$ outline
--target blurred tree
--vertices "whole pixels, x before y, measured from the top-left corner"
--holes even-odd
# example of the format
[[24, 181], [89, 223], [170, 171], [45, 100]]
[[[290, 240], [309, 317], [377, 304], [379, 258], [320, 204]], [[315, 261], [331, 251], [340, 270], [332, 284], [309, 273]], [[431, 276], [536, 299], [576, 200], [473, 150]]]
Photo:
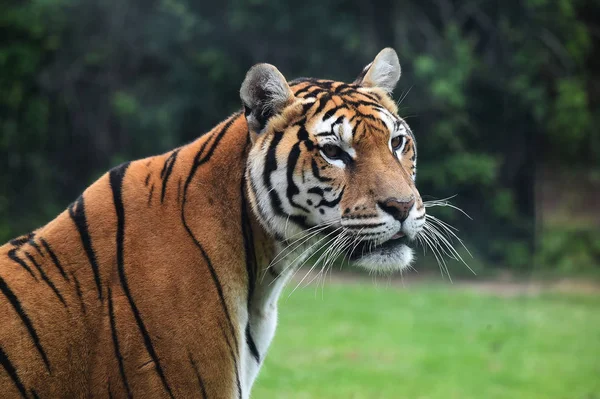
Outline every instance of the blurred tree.
[[63, 172], [53, 164], [60, 143], [69, 132], [61, 107], [61, 97], [44, 89], [40, 83], [40, 76], [61, 43], [62, 28], [65, 24], [64, 14], [59, 8], [61, 2], [57, 1], [52, 4], [16, 2], [2, 5], [0, 11], [0, 185], [0, 239], [5, 240], [24, 229], [28, 229], [52, 217], [65, 205], [56, 206], [60, 198], [55, 194]]

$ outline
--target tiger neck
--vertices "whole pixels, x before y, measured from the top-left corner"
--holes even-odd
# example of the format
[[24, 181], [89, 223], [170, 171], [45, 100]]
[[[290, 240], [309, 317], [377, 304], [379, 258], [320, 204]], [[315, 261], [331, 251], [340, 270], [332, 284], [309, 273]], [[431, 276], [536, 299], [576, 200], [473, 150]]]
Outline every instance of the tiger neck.
[[[277, 302], [294, 269], [278, 262], [275, 266], [273, 260], [284, 246], [264, 228], [250, 203], [245, 171], [251, 146], [247, 125], [243, 115], [238, 115], [218, 126], [192, 146], [195, 160], [202, 159], [202, 152], [207, 153], [213, 148], [211, 161], [199, 169], [198, 176], [192, 178], [184, 213], [192, 223], [197, 222], [190, 230], [197, 234], [206, 231], [207, 218], [202, 217], [192, 218], [196, 211], [205, 216], [208, 210], [208, 218], [218, 222], [212, 224], [220, 238], [216, 239], [215, 234], [205, 235], [205, 247], [221, 254], [215, 254], [234, 261], [224, 263], [231, 273], [233, 269], [239, 280], [225, 282], [228, 286], [227, 291], [235, 293], [231, 300], [238, 308], [240, 334], [244, 334], [247, 344], [242, 351], [240, 359], [241, 377], [244, 392], [249, 392], [262, 364], [275, 333], [277, 321]], [[231, 248], [240, 248], [240, 253], [231, 253]], [[202, 202], [192, 202], [195, 197], [207, 200]]]
[[243, 233], [251, 236], [252, 246], [246, 250], [247, 267], [251, 267], [254, 271], [248, 273], [249, 279], [254, 278], [254, 287], [250, 288], [249, 311], [260, 318], [266, 314], [277, 309], [277, 302], [281, 292], [295, 271], [295, 266], [285, 262], [286, 258], [279, 261], [278, 256], [285, 249], [285, 244], [272, 235], [268, 233], [260, 222], [254, 210], [245, 197], [245, 212], [248, 217], [247, 226], [242, 228]]
[[[193, 232], [198, 233], [206, 230], [204, 217], [193, 218], [193, 214], [205, 215], [206, 201], [210, 203], [209, 218], [227, 219], [227, 228], [223, 229], [222, 225], [213, 223], [224, 242], [239, 243], [239, 238], [231, 238], [231, 232], [241, 232], [243, 256], [237, 258], [244, 261], [247, 280], [248, 310], [260, 315], [271, 309], [275, 309], [277, 300], [294, 269], [280, 261], [273, 267], [273, 259], [285, 246], [264, 228], [250, 203], [246, 170], [251, 144], [247, 123], [243, 114], [238, 113], [216, 126], [213, 130], [190, 145], [188, 159], [192, 161], [192, 165], [186, 165], [183, 170], [194, 170], [194, 165], [201, 164], [190, 180], [188, 191], [183, 190], [184, 212]], [[229, 245], [215, 245], [214, 250], [221, 251]], [[212, 239], [208, 239], [205, 245], [210, 249]], [[211, 157], [210, 162], [205, 162], [208, 153]], [[233, 215], [237, 207], [239, 218]], [[203, 198], [205, 202], [193, 200]], [[241, 266], [238, 270], [242, 272]]]

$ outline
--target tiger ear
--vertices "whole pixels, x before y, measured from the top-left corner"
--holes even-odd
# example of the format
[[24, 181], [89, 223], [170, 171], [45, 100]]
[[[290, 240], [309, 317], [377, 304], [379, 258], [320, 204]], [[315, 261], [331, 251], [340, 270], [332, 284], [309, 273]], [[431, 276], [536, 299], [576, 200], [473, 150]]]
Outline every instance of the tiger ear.
[[401, 76], [401, 68], [397, 54], [394, 49], [388, 47], [380, 51], [372, 63], [368, 64], [354, 82], [354, 83], [364, 87], [378, 87], [390, 94], [394, 89]]
[[240, 97], [244, 106], [246, 119], [250, 130], [256, 133], [260, 133], [265, 127], [269, 119], [273, 116], [279, 113], [294, 100], [294, 96], [284, 76], [272, 65], [263, 63], [255, 65], [248, 71], [240, 90]]

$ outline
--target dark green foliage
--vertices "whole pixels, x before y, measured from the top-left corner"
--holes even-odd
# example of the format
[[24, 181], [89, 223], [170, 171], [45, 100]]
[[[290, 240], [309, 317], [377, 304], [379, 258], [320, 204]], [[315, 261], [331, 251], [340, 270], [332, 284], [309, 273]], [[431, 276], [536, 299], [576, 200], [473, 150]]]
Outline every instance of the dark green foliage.
[[584, 273], [597, 269], [597, 265], [600, 264], [600, 235], [596, 229], [572, 228], [553, 228], [542, 232], [540, 241], [541, 245], [539, 250], [536, 264], [541, 265], [553, 265], [553, 268], [560, 272], [573, 273], [583, 272]]
[[191, 141], [241, 106], [237, 92], [247, 69], [256, 62], [274, 63], [288, 79], [301, 76], [315, 76], [351, 81], [382, 47], [391, 46], [398, 51], [404, 73], [396, 92], [401, 112], [415, 131], [419, 144], [419, 187], [426, 200], [459, 194], [453, 201], [473, 216], [473, 223], [448, 209], [430, 209], [459, 227], [466, 242], [489, 260], [521, 268], [530, 264], [534, 238], [534, 182], [536, 165], [546, 162], [587, 167], [600, 157], [599, 111], [598, 40], [591, 32], [600, 7], [592, 1], [549, 0], [465, 2], [451, 1], [317, 1], [289, 2], [266, 0], [219, 2], [180, 0], [35, 0], [0, 4], [0, 242], [47, 222], [105, 170], [127, 159], [152, 155]]

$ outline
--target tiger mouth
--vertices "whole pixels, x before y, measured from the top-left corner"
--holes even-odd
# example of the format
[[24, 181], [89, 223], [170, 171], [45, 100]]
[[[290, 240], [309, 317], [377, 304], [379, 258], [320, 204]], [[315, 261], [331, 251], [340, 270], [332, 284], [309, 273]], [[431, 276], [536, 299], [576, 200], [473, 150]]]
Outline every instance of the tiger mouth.
[[349, 255], [350, 260], [357, 260], [363, 257], [376, 252], [382, 255], [391, 254], [396, 252], [404, 246], [408, 246], [409, 240], [407, 236], [403, 234], [397, 234], [388, 240], [379, 244], [375, 244], [371, 241], [365, 240], [360, 242], [355, 248], [351, 248], [351, 252]]

